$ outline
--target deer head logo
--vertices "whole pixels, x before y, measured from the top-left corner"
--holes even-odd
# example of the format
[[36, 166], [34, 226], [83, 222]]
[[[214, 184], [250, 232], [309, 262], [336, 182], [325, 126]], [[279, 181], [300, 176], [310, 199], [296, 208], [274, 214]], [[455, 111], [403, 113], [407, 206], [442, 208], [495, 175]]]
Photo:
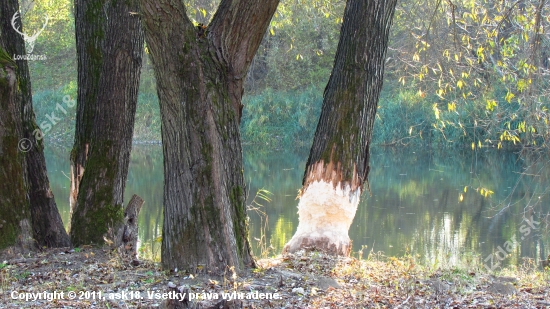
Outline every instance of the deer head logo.
[[47, 15], [45, 16], [45, 20], [44, 24], [40, 30], [31, 36], [28, 35], [20, 31], [19, 26], [16, 25], [16, 20], [21, 17], [20, 16], [20, 12], [16, 12], [13, 16], [11, 22], [11, 24], [14, 30], [21, 35], [22, 35], [25, 42], [28, 46], [27, 51], [29, 54], [32, 53], [34, 48], [35, 42], [37, 38], [45, 28], [47, 26], [48, 20], [49, 19]]

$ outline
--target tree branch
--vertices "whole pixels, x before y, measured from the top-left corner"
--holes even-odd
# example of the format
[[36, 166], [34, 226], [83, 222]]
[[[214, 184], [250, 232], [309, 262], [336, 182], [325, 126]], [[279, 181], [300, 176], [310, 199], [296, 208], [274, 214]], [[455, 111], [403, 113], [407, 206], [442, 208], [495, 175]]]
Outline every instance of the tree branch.
[[232, 74], [234, 78], [239, 80], [244, 78], [247, 72], [251, 62], [260, 44], [280, 0], [222, 0], [208, 28], [214, 45], [221, 57], [229, 66]]

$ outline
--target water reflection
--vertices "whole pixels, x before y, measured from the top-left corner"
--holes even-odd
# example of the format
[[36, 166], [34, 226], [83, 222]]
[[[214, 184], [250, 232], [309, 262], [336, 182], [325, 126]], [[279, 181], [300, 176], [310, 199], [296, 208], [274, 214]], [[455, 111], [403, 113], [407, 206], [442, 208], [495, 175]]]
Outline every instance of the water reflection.
[[[520, 231], [523, 216], [541, 221], [540, 213], [550, 213], [549, 193], [550, 187], [548, 158], [520, 157], [516, 154], [493, 151], [443, 153], [406, 151], [396, 151], [385, 148], [374, 148], [371, 155], [370, 192], [364, 193], [350, 232], [355, 252], [367, 245], [367, 250], [382, 251], [387, 255], [417, 254], [429, 265], [450, 265], [475, 259], [481, 262], [511, 239], [516, 239], [512, 253], [501, 261], [502, 265], [517, 265], [522, 263], [522, 257], [541, 258], [549, 253], [546, 247], [549, 240], [548, 226], [542, 222], [528, 236]], [[257, 191], [262, 188], [272, 192], [270, 203], [262, 202], [268, 221], [265, 235], [273, 247], [272, 254], [277, 254], [294, 233], [298, 223], [296, 194], [301, 184], [307, 153], [273, 152], [260, 152], [245, 148], [245, 176], [248, 187], [248, 204], [252, 201]], [[139, 219], [140, 254], [159, 257], [162, 226], [163, 165], [161, 145], [134, 146], [131, 160], [125, 197], [126, 203], [134, 192], [146, 200]], [[69, 175], [68, 151], [48, 149], [46, 154], [51, 184], [64, 222], [68, 222], [69, 210], [68, 201]], [[259, 215], [250, 212], [251, 240], [255, 254], [260, 255], [259, 241], [262, 231]], [[483, 197], [480, 189], [495, 191], [491, 196]]]

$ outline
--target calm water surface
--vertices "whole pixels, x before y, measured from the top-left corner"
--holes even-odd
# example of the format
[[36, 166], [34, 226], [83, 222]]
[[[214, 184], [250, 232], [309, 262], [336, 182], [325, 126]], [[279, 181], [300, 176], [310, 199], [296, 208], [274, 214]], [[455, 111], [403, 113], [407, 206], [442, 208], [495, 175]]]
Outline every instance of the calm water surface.
[[[417, 255], [428, 265], [452, 265], [474, 261], [482, 263], [490, 255], [502, 249], [511, 251], [510, 255], [502, 258], [501, 265], [519, 265], [525, 262], [524, 258], [539, 259], [549, 254], [549, 228], [540, 214], [550, 212], [550, 158], [521, 158], [516, 154], [490, 150], [438, 153], [407, 150], [399, 151], [386, 148], [375, 148], [371, 150], [370, 191], [364, 193], [350, 232], [355, 252], [366, 246], [366, 251], [381, 252], [389, 256]], [[307, 153], [277, 152], [268, 153], [244, 149], [245, 176], [249, 191], [247, 203], [251, 204], [256, 192], [262, 188], [272, 192], [270, 203], [257, 198], [267, 217], [262, 219], [256, 212], [250, 212], [251, 233], [250, 237], [256, 254], [260, 254], [259, 241], [262, 237], [262, 222], [267, 222], [264, 234], [273, 248], [271, 254], [277, 254], [294, 233], [298, 223], [296, 194], [301, 184]], [[142, 255], [159, 255], [162, 226], [163, 165], [161, 145], [133, 147], [125, 198], [127, 204], [132, 194], [139, 194], [145, 201], [139, 220]], [[46, 148], [46, 156], [51, 183], [64, 223], [69, 221], [68, 190], [70, 185], [69, 177], [68, 151], [51, 148]], [[523, 220], [523, 216], [536, 220], [532, 228]], [[486, 197], [481, 194], [482, 188], [494, 192]]]

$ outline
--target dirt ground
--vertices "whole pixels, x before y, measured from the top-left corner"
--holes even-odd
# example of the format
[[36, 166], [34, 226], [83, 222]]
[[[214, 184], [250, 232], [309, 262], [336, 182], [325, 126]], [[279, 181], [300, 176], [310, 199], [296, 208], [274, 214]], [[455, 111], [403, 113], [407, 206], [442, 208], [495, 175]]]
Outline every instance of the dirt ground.
[[139, 266], [123, 265], [115, 253], [106, 248], [83, 247], [76, 249], [55, 249], [19, 255], [9, 250], [0, 253], [0, 308], [360, 308], [550, 308], [550, 271], [527, 267], [503, 271], [497, 277], [483, 272], [481, 267], [469, 269], [431, 269], [417, 265], [412, 257], [404, 258], [391, 258], [372, 254], [365, 259], [333, 257], [317, 252], [303, 252], [258, 261], [258, 268], [238, 274], [229, 269], [223, 274], [215, 276], [198, 270], [194, 273], [163, 271], [157, 263], [142, 260]]

